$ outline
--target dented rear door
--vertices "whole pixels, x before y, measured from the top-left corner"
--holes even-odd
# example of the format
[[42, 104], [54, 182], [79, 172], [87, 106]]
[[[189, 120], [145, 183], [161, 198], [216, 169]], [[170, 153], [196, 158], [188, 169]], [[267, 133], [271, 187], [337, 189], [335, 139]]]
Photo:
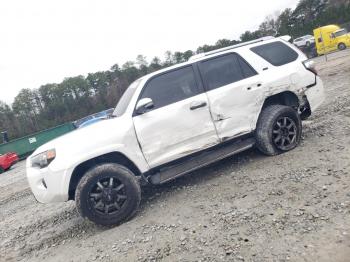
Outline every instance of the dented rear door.
[[261, 98], [264, 84], [255, 70], [241, 57], [238, 54], [230, 53], [199, 62], [198, 63], [205, 88], [206, 88], [212, 116], [219, 138], [223, 141], [251, 132], [253, 129], [253, 121], [260, 108], [258, 102]]

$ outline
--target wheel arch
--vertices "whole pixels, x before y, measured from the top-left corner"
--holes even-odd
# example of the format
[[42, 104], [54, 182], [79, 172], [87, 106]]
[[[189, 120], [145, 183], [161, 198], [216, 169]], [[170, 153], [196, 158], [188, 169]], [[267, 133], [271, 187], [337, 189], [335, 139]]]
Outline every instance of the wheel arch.
[[106, 163], [114, 163], [119, 164], [126, 167], [131, 171], [137, 176], [141, 176], [141, 172], [137, 166], [127, 157], [123, 154], [119, 152], [110, 152], [90, 159], [83, 162], [76, 166], [73, 171], [70, 179], [68, 195], [69, 195], [69, 200], [74, 200], [76, 187], [81, 179], [89, 169], [99, 164]]
[[295, 109], [298, 109], [300, 105], [300, 103], [299, 99], [297, 95], [291, 91], [285, 91], [275, 94], [274, 94], [266, 98], [263, 104], [262, 109], [266, 108], [267, 106], [274, 105], [284, 105], [289, 106]]
[[[303, 103], [301, 99], [294, 92], [290, 91], [284, 91], [282, 92], [273, 94], [265, 98], [264, 102], [256, 116], [256, 117], [254, 121], [255, 130], [256, 128], [257, 122], [263, 110], [267, 107], [273, 105], [282, 105], [289, 106], [293, 108], [297, 111], [299, 111], [299, 108], [303, 107]], [[310, 114], [311, 114], [311, 110], [309, 115], [307, 111], [305, 114], [307, 118]]]

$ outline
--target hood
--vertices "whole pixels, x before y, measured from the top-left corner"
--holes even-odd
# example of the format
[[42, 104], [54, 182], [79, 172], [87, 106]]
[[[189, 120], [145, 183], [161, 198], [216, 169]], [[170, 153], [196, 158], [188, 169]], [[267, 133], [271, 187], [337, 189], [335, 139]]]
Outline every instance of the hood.
[[123, 118], [119, 117], [120, 118], [113, 118], [100, 121], [93, 124], [80, 129], [77, 129], [71, 132], [50, 141], [36, 149], [32, 155], [33, 156], [40, 153], [51, 149], [55, 149], [58, 156], [61, 154], [72, 155], [83, 150], [87, 151], [106, 143], [110, 143], [114, 142], [118, 136], [118, 134], [122, 135], [128, 130], [125, 130], [126, 126], [123, 122]]

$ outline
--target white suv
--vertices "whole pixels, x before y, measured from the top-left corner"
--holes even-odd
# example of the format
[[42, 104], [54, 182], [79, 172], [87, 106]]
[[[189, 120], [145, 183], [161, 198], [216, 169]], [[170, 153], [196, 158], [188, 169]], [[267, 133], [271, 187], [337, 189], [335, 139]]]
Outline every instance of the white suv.
[[315, 38], [311, 35], [306, 35], [295, 39], [292, 43], [298, 47], [304, 47], [304, 46], [308, 47], [313, 43], [315, 43]]
[[74, 200], [81, 215], [99, 224], [106, 225], [117, 224], [131, 217], [137, 209], [141, 198], [140, 182], [156, 184], [163, 183], [219, 160], [255, 146], [265, 155], [274, 155], [288, 151], [296, 147], [299, 143], [302, 131], [301, 120], [307, 118], [324, 100], [323, 83], [304, 54], [295, 47], [279, 38], [268, 37], [194, 56], [189, 61], [147, 75], [137, 80], [127, 89], [117, 105], [112, 117], [58, 138], [38, 148], [27, 160], [27, 177], [33, 193], [39, 202], [47, 203]]

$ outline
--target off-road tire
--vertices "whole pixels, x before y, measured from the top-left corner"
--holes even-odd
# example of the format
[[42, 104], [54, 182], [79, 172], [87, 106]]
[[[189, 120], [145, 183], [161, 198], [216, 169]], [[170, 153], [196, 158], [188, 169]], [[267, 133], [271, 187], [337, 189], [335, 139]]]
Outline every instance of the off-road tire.
[[[282, 105], [270, 105], [263, 109], [259, 117], [255, 133], [256, 143], [257, 148], [264, 154], [271, 156], [279, 154], [293, 149], [299, 144], [301, 137], [302, 129], [302, 125], [300, 117], [297, 111], [291, 107]], [[294, 122], [293, 125], [295, 136], [293, 136], [293, 142], [288, 147], [284, 148], [280, 148], [274, 141], [273, 135], [274, 136], [273, 132], [279, 132], [274, 129], [276, 126], [277, 122], [284, 118], [288, 119], [289, 123]]]
[[[123, 166], [112, 163], [107, 163], [98, 165], [87, 171], [78, 184], [75, 194], [76, 207], [81, 216], [87, 218], [91, 221], [99, 225], [108, 226], [117, 225], [131, 218], [137, 211], [141, 198], [141, 191], [139, 183], [135, 175], [130, 170]], [[112, 181], [120, 181], [120, 185], [123, 184], [123, 193], [126, 198], [120, 208], [121, 209], [114, 211], [117, 213], [109, 214], [102, 214], [94, 205], [95, 198], [91, 198], [92, 191], [97, 185], [101, 181], [112, 178]]]
[[341, 50], [345, 50], [346, 49], [346, 45], [344, 43], [340, 43], [339, 45], [338, 43], [338, 49]]

